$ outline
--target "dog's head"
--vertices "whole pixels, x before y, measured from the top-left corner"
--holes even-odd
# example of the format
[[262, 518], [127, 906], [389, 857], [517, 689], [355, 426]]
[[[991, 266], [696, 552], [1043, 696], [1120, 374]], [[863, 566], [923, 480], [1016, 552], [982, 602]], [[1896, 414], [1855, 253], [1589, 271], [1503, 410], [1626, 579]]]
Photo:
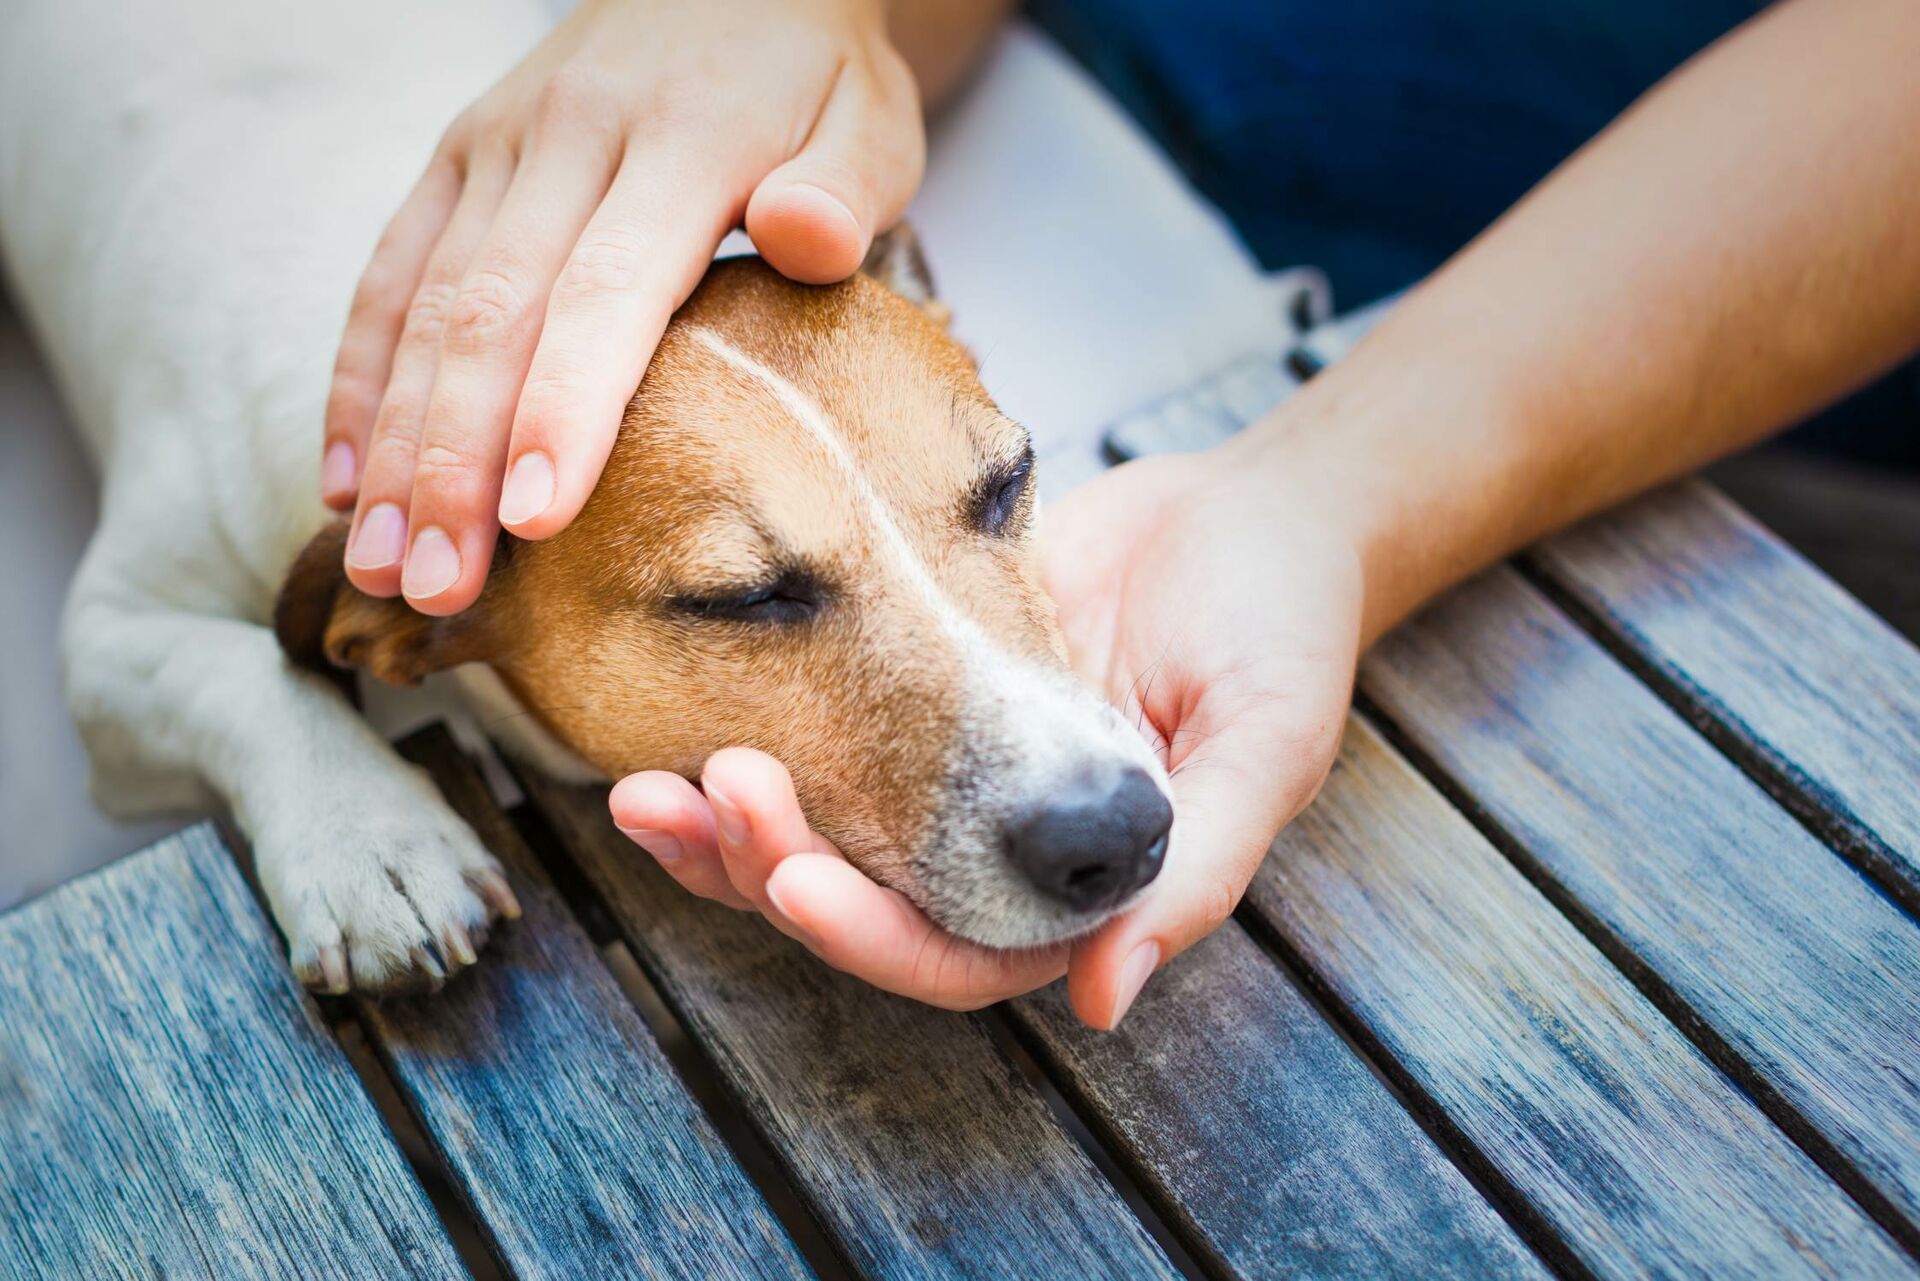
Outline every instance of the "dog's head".
[[1172, 817], [1159, 764], [1122, 717], [1069, 674], [1051, 604], [1038, 583], [1032, 455], [1026, 432], [993, 406], [964, 350], [945, 333], [910, 242], [883, 243], [877, 272], [825, 289], [792, 284], [751, 258], [719, 263], [673, 320], [634, 399], [595, 495], [566, 532], [538, 544], [505, 540], [480, 602], [443, 620], [355, 592], [340, 573], [341, 526], [320, 534], [289, 575], [275, 623], [290, 654], [404, 684], [457, 663], [485, 662], [543, 728], [608, 776], [660, 768], [696, 777], [708, 755], [731, 744], [761, 748], [788, 765], [808, 819], [869, 876], [904, 893], [950, 931], [991, 946], [1035, 946], [1084, 932], [1128, 901], [1159, 870]]

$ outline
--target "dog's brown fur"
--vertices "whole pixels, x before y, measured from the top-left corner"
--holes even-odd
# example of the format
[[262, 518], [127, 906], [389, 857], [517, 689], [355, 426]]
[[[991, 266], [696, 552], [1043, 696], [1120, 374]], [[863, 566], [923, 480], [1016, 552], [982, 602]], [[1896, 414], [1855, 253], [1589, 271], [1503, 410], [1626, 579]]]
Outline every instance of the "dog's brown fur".
[[[937, 586], [1006, 651], [1052, 665], [1063, 654], [1051, 607], [1039, 584], [1028, 491], [999, 535], [976, 529], [969, 518], [981, 487], [1016, 464], [1028, 447], [1025, 432], [996, 410], [917, 272], [911, 246], [889, 241], [895, 288], [864, 277], [824, 289], [793, 285], [754, 259], [719, 263], [675, 318], [630, 406], [602, 479], [581, 516], [560, 536], [503, 551], [479, 603], [442, 620], [352, 590], [341, 572], [342, 527], [322, 532], [293, 567], [275, 617], [282, 644], [298, 662], [364, 668], [381, 680], [403, 684], [460, 663], [486, 662], [545, 728], [610, 777], [653, 768], [695, 776], [710, 753], [730, 745], [758, 746], [788, 764], [809, 819], [875, 879], [908, 889], [911, 858], [931, 824], [961, 720], [962, 663], [955, 641], [930, 615], [925, 591], [893, 571], [867, 507], [833, 457], [788, 409], [695, 335], [700, 326], [815, 401]], [[769, 624], [699, 616], [684, 603], [758, 585], [784, 570], [802, 574], [822, 594], [810, 621]]]

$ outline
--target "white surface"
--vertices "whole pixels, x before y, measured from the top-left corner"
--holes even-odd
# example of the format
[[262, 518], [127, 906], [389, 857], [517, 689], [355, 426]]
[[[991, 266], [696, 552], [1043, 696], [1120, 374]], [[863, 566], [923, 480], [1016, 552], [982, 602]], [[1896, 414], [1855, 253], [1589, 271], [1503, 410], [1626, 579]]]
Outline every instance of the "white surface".
[[[1198, 198], [1116, 106], [1041, 37], [1018, 27], [1003, 39], [973, 89], [937, 124], [928, 179], [911, 212], [959, 334], [981, 358], [984, 381], [1003, 407], [1035, 434], [1045, 489], [1053, 493], [1097, 470], [1099, 432], [1125, 411], [1209, 373], [1246, 351], [1270, 349], [1283, 326], [1281, 286], [1263, 279], [1218, 215]], [[83, 456], [63, 426], [48, 383], [9, 317], [0, 322], [0, 608], [0, 908], [142, 844], [165, 826], [114, 827], [86, 800], [84, 759], [60, 699], [53, 645], [61, 599], [91, 523], [93, 499]], [[394, 733], [445, 714], [442, 700], [414, 693], [386, 701], [375, 722]]]

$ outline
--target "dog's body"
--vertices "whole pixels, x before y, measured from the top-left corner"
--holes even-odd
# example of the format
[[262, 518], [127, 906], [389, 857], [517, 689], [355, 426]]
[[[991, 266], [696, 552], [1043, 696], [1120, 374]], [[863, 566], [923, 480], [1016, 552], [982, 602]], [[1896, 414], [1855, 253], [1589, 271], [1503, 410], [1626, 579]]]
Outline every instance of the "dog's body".
[[[63, 628], [69, 698], [94, 761], [96, 798], [112, 812], [142, 812], [226, 798], [254, 843], [260, 878], [308, 982], [381, 988], [432, 977], [512, 901], [490, 857], [421, 777], [403, 766], [324, 678], [291, 667], [268, 624], [285, 585], [281, 630], [294, 647], [403, 680], [462, 662], [513, 752], [571, 776], [647, 767], [697, 771], [701, 753], [741, 738], [807, 761], [810, 744], [770, 727], [846, 737], [795, 770], [803, 801], [829, 816], [849, 854], [973, 937], [1004, 944], [1039, 943], [1086, 927], [1104, 914], [1039, 901], [991, 858], [1015, 800], [1069, 787], [1092, 766], [1158, 770], [1128, 729], [1064, 679], [1024, 541], [1001, 546], [948, 511], [1017, 458], [1020, 445], [938, 327], [870, 281], [806, 292], [748, 264], [717, 274], [668, 335], [593, 504], [567, 535], [521, 549], [467, 621], [433, 625], [340, 588], [315, 484], [321, 410], [348, 292], [377, 233], [447, 120], [540, 37], [542, 13], [508, 0], [415, 5], [139, 7], [22, 1], [0, 28], [0, 231], [10, 272], [103, 473], [102, 524], [77, 577]], [[837, 610], [810, 631], [745, 632], [711, 606], [708, 581], [745, 586], [770, 573], [806, 579], [811, 611]], [[732, 688], [708, 688], [662, 658], [682, 650], [732, 674]], [[761, 454], [779, 455], [786, 485], [759, 485]], [[922, 419], [937, 423], [902, 452], [900, 431]], [[659, 482], [662, 467], [681, 474], [682, 498]], [[727, 443], [727, 423], [759, 435]], [[523, 698], [534, 715], [496, 714]]]

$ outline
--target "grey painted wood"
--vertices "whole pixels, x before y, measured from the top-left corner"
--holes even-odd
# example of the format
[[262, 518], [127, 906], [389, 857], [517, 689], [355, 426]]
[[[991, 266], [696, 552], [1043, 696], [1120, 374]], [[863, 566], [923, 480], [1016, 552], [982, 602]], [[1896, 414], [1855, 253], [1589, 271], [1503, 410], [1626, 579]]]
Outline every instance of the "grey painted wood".
[[895, 1277], [1021, 1276], [1154, 1277], [1173, 1275], [1172, 1267], [1124, 1203], [974, 1020], [892, 997], [827, 968], [761, 920], [687, 895], [610, 824], [603, 789], [574, 789], [529, 777], [525, 785], [618, 921], [636, 955], [779, 1155], [824, 1228], [856, 1269], [868, 1275]]
[[595, 948], [446, 731], [434, 728], [401, 744], [404, 755], [429, 768], [444, 793], [507, 868], [525, 916], [496, 934], [479, 961], [435, 996], [360, 1004], [359, 1014], [403, 1094], [499, 1257], [515, 1277], [572, 1279], [596, 1276], [714, 1278], [806, 1275], [798, 1252], [665, 1058]]
[[53, 1279], [116, 1277], [462, 1277], [463, 1267], [338, 1045], [285, 969], [279, 944], [212, 828], [201, 824], [0, 918], [0, 1275]]
[[1920, 927], [1822, 844], [1518, 575], [1500, 569], [1449, 597], [1384, 642], [1364, 664], [1363, 687], [1393, 724], [1520, 847], [1522, 861], [1627, 964], [1673, 994], [1737, 1060], [1734, 1071], [1787, 1106], [1775, 1114], [1864, 1196], [1909, 1243], [1920, 1243]]
[[1690, 481], [1659, 492], [1542, 544], [1531, 557], [1536, 569], [1592, 616], [1696, 722], [1815, 828], [1878, 879], [1914, 913], [1920, 916], [1920, 651], [1705, 482]]
[[1115, 1034], [1090, 1031], [1075, 1018], [1059, 985], [1010, 1004], [1009, 1012], [1063, 1091], [1108, 1137], [1108, 1144], [1197, 1259], [1217, 1275], [1256, 1277], [1543, 1277], [1543, 1266], [1284, 973], [1236, 923], [1230, 922], [1158, 973]]
[[[1248, 910], [1354, 1020], [1356, 1029], [1444, 1127], [1461, 1139], [1482, 1176], [1515, 1197], [1534, 1232], [1560, 1243], [1564, 1263], [1600, 1276], [1912, 1276], [1915, 1265], [1859, 1208], [1362, 719], [1354, 718], [1338, 765], [1319, 800], [1280, 837], [1249, 891]], [[1493, 622], [1482, 619], [1474, 644], [1489, 642]], [[1491, 719], [1501, 714], [1495, 698], [1477, 710]]]

